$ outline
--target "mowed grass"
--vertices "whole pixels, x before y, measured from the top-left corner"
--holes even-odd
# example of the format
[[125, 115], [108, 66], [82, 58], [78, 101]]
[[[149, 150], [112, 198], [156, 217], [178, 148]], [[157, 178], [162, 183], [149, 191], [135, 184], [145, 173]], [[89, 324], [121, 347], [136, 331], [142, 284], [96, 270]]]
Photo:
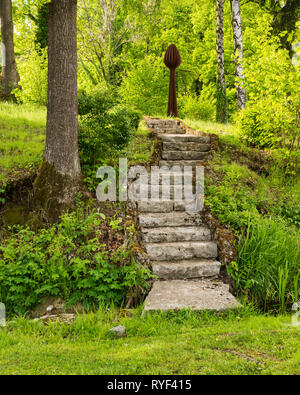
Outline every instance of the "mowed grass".
[[[173, 374], [177, 375], [190, 374], [244, 374], [300, 374], [300, 327], [292, 327], [290, 316], [263, 316], [246, 310], [233, 312], [221, 316], [211, 313], [178, 312], [174, 313], [157, 314], [141, 317], [139, 308], [129, 316], [111, 311], [78, 316], [75, 322], [71, 325], [52, 323], [46, 325], [25, 319], [18, 319], [0, 330], [0, 374], [161, 374]], [[108, 330], [115, 325], [125, 325], [127, 329], [127, 338], [114, 339]]]
[[10, 173], [19, 169], [25, 169], [29, 167], [37, 167], [41, 160], [44, 147], [46, 120], [46, 109], [30, 105], [18, 105], [11, 103], [0, 103], [0, 182], [5, 180]]

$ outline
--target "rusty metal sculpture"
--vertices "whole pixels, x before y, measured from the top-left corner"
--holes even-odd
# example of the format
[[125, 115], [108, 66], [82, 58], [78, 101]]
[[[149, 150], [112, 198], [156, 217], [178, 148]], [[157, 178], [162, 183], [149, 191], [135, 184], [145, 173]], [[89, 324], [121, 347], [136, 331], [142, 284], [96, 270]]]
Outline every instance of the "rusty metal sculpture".
[[164, 58], [164, 62], [166, 66], [170, 69], [170, 80], [169, 93], [168, 112], [168, 116], [177, 117], [178, 115], [177, 101], [176, 88], [176, 68], [180, 66], [181, 62], [181, 58], [179, 52], [177, 48], [173, 43], [168, 48]]

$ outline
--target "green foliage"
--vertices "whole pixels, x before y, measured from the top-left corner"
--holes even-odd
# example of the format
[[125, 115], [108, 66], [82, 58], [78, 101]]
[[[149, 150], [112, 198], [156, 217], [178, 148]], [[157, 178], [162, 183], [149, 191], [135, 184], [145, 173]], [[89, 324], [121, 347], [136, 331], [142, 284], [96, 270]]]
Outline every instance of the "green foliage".
[[249, 193], [249, 188], [246, 184], [252, 181], [255, 175], [244, 166], [241, 166], [233, 162], [229, 164], [223, 163], [216, 169], [222, 177], [222, 182], [217, 183], [212, 179], [207, 179], [206, 198], [206, 203], [213, 215], [217, 216], [222, 224], [230, 224], [232, 228], [236, 231], [246, 226], [248, 221], [249, 213], [255, 209], [256, 205], [256, 200], [253, 194]]
[[300, 228], [300, 209], [299, 205], [298, 207], [289, 206], [285, 204], [279, 210], [280, 215], [284, 218], [291, 224]]
[[15, 89], [14, 94], [18, 102], [25, 103], [32, 103], [40, 105], [46, 105], [47, 101], [48, 81], [47, 51], [46, 49], [38, 48], [38, 49], [32, 47], [31, 52], [21, 58], [18, 64], [18, 68], [21, 78], [20, 83], [21, 89]]
[[119, 151], [126, 147], [138, 128], [141, 115], [136, 111], [118, 104], [112, 92], [107, 87], [96, 90], [91, 93], [81, 92], [79, 96], [79, 108], [80, 118], [79, 139], [80, 157], [83, 165], [93, 165], [105, 162], [110, 156], [114, 156], [113, 152]]
[[180, 113], [182, 117], [188, 118], [196, 120], [213, 121], [215, 118], [215, 103], [211, 99], [207, 97], [203, 94], [199, 96], [193, 95], [184, 96], [180, 96], [178, 101], [178, 105]]
[[122, 304], [128, 292], [141, 288], [147, 287], [147, 280], [150, 275], [149, 270], [139, 265], [133, 257], [132, 249], [134, 241], [130, 237], [126, 244], [109, 246], [105, 240], [104, 235], [108, 228], [113, 240], [118, 240], [122, 234], [119, 220], [112, 218], [106, 219], [101, 213], [94, 211], [87, 213], [81, 210], [63, 215], [60, 223], [37, 233], [26, 228], [19, 227], [14, 230], [14, 234], [3, 242], [0, 248], [0, 300], [5, 303], [9, 313], [24, 314], [36, 305], [46, 296], [59, 296], [68, 300], [70, 304], [80, 302], [89, 307], [103, 303], [114, 303], [118, 305]]
[[165, 114], [167, 112], [168, 96], [169, 70], [164, 66], [162, 58], [156, 58], [153, 56], [148, 56], [135, 65], [128, 74], [120, 89], [120, 93], [124, 103], [147, 115]]
[[243, 295], [246, 295], [249, 300], [253, 301], [262, 308], [267, 309], [271, 308], [282, 311], [290, 308], [293, 302], [297, 302], [300, 295], [300, 274], [299, 270], [300, 254], [300, 241], [299, 236], [293, 228], [286, 226], [280, 219], [264, 218], [253, 214], [249, 220], [246, 234], [240, 237], [238, 249], [238, 261], [230, 265], [229, 272], [235, 280], [238, 291]]
[[[275, 38], [271, 38], [270, 25], [266, 19], [262, 19], [266, 30], [257, 38], [255, 48], [255, 53], [251, 58], [245, 60], [245, 68], [248, 98], [247, 108], [241, 112], [239, 121], [241, 126], [242, 133], [250, 144], [264, 148], [280, 148], [285, 156], [288, 164], [289, 162], [294, 169], [299, 159], [300, 127], [299, 123], [300, 97], [299, 66], [292, 64], [287, 52], [279, 48], [279, 40]], [[253, 30], [250, 37], [254, 34]]]
[[49, 8], [48, 2], [41, 4], [38, 10], [36, 18], [34, 18], [34, 21], [36, 25], [35, 38], [35, 42], [37, 46], [38, 50], [40, 48], [45, 49], [48, 45], [48, 6]]

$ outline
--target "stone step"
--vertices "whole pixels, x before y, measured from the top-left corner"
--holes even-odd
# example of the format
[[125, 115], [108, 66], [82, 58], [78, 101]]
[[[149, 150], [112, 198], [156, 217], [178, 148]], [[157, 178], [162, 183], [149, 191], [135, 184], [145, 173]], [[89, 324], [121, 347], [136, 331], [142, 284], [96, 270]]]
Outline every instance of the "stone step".
[[161, 138], [163, 142], [175, 143], [179, 143], [179, 142], [183, 143], [192, 142], [202, 144], [210, 144], [211, 141], [209, 136], [201, 135], [203, 136], [186, 134], [184, 135], [174, 135], [170, 134], [168, 135], [162, 135]]
[[165, 213], [172, 212], [174, 209], [174, 201], [170, 200], [165, 200], [167, 201], [145, 201], [137, 202], [137, 208], [139, 212], [144, 213]]
[[180, 280], [158, 281], [155, 282], [152, 289], [146, 299], [143, 313], [155, 311], [164, 311], [184, 309], [190, 309], [195, 311], [204, 310], [223, 311], [241, 307], [234, 297], [229, 291], [229, 285], [223, 283], [217, 280], [213, 281], [208, 279], [200, 279], [196, 280]]
[[148, 184], [151, 185], [160, 185], [163, 183], [169, 182], [171, 186], [172, 185], [179, 185], [183, 184], [184, 180], [183, 176], [184, 177], [189, 181], [193, 179], [193, 171], [189, 171], [171, 172], [172, 171], [167, 172], [163, 169], [159, 174], [149, 173], [148, 178]]
[[172, 128], [156, 128], [154, 129], [155, 133], [160, 136], [169, 134], [176, 135], [182, 135], [186, 133], [185, 130], [179, 127], [174, 128], [174, 127]]
[[[203, 210], [201, 203], [203, 204], [203, 200], [200, 195], [196, 200], [195, 194], [191, 194], [187, 189], [186, 193], [178, 188], [176, 188], [175, 194], [173, 190], [168, 191], [165, 185], [163, 190], [158, 190], [158, 186], [153, 186], [148, 188], [148, 198], [145, 190], [143, 190], [143, 195], [141, 195], [130, 193], [128, 199], [130, 201], [138, 203], [147, 203], [151, 201], [150, 208], [153, 202], [153, 206], [162, 202], [168, 204], [168, 203], [173, 204], [173, 211], [190, 211], [194, 212], [197, 211], [199, 212]], [[153, 211], [149, 210], [141, 210], [144, 212], [150, 213]], [[162, 211], [159, 209], [152, 212], [154, 213], [158, 213]], [[172, 188], [172, 186], [169, 187]]]
[[141, 227], [152, 227], [150, 228], [157, 227], [162, 227], [167, 225], [169, 227], [190, 226], [194, 225], [197, 226], [202, 225], [202, 218], [200, 213], [191, 213], [183, 212], [177, 211], [179, 212], [161, 213], [145, 213], [139, 215], [139, 222]]
[[164, 141], [163, 144], [163, 150], [168, 151], [178, 151], [176, 150], [183, 151], [191, 151], [206, 152], [210, 151], [211, 147], [211, 145], [209, 144], [205, 144], [193, 142], [181, 142], [183, 141], [177, 142], [168, 142]]
[[179, 280], [197, 278], [214, 277], [218, 277], [220, 271], [221, 263], [217, 261], [211, 260], [183, 260], [185, 261], [165, 262], [153, 262], [152, 267], [153, 274], [157, 276], [160, 280]]
[[147, 243], [165, 243], [185, 241], [211, 241], [211, 233], [209, 229], [205, 227], [194, 226], [188, 227], [169, 227], [165, 226], [167, 227], [147, 228], [142, 229], [141, 233], [143, 241]]
[[[173, 185], [171, 182], [168, 186], [168, 182], [163, 183], [150, 185], [151, 184], [140, 184], [140, 189], [138, 189], [147, 195], [147, 188], [148, 190], [149, 199], [152, 196], [153, 199], [158, 199], [158, 194], [162, 196], [162, 193], [167, 194], [169, 193], [171, 198], [173, 199], [175, 193], [177, 200], [184, 198], [184, 191], [186, 191], [186, 195], [190, 193], [190, 191], [194, 192], [195, 188], [191, 178], [186, 179], [186, 186], [183, 184], [177, 184]], [[194, 196], [186, 196], [187, 199], [192, 199]], [[164, 195], [167, 197], [168, 195]]]
[[182, 151], [176, 150], [178, 151], [162, 151], [162, 159], [165, 160], [203, 160], [207, 158], [208, 154], [207, 152], [191, 151]]
[[147, 118], [146, 123], [149, 128], [166, 127], [175, 127], [180, 126], [180, 121], [176, 120], [166, 119], [165, 120], [161, 119], [148, 119]]
[[187, 259], [201, 258], [208, 259], [213, 259], [217, 258], [218, 254], [218, 249], [216, 244], [212, 242], [176, 242], [174, 243], [145, 243], [145, 248], [150, 260], [157, 261], [167, 261]]
[[199, 166], [203, 166], [203, 165], [205, 162], [205, 160], [163, 160], [159, 161], [159, 166], [166, 166], [170, 168], [171, 168], [174, 166], [179, 166], [182, 168], [185, 166], [190, 166], [194, 168], [194, 167]]
[[171, 200], [149, 201], [143, 201], [137, 202], [137, 207], [139, 212], [144, 213], [160, 213], [176, 211], [194, 211], [195, 205], [195, 201], [194, 199], [192, 200]]

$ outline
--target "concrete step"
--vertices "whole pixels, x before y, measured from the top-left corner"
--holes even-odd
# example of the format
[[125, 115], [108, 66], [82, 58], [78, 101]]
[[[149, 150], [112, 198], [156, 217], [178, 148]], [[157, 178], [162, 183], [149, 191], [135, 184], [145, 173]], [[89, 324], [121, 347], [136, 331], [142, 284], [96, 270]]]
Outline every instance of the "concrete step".
[[167, 128], [180, 126], [180, 121], [176, 120], [168, 119], [162, 120], [164, 119], [150, 119], [146, 120], [146, 123], [149, 128], [167, 127], [169, 127]]
[[172, 128], [155, 128], [154, 130], [156, 134], [160, 137], [164, 135], [170, 134], [175, 135], [182, 135], [186, 133], [185, 130], [179, 127], [174, 128], [174, 127]]
[[193, 199], [191, 200], [172, 200], [150, 201], [143, 201], [137, 202], [137, 207], [139, 212], [144, 213], [166, 213], [174, 211], [195, 211], [195, 200]]
[[174, 209], [174, 202], [170, 200], [165, 200], [167, 201], [148, 201], [144, 202], [142, 201], [137, 203], [137, 208], [139, 212], [144, 213], [165, 213], [172, 212]]
[[174, 135], [170, 134], [168, 135], [162, 135], [161, 138], [163, 142], [176, 143], [182, 142], [183, 143], [192, 142], [202, 144], [210, 144], [211, 141], [210, 136], [202, 135], [192, 135], [188, 134], [182, 135]]
[[180, 160], [176, 159], [178, 160], [163, 160], [159, 161], [159, 166], [166, 166], [170, 168], [171, 168], [174, 166], [179, 166], [182, 168], [185, 166], [190, 166], [194, 168], [194, 167], [199, 166], [203, 166], [203, 165], [205, 162], [205, 160]]
[[144, 313], [155, 311], [165, 311], [183, 309], [191, 309], [195, 311], [202, 310], [224, 311], [227, 310], [241, 307], [234, 297], [229, 291], [229, 286], [219, 281], [215, 281], [203, 279], [199, 280], [180, 280], [158, 281], [155, 282], [151, 291], [145, 301]]
[[153, 200], [159, 200], [160, 198], [163, 200], [172, 200], [175, 198], [176, 200], [193, 199], [195, 190], [195, 187], [192, 182], [186, 187], [183, 185], [175, 185], [164, 183], [161, 185], [152, 185], [140, 184], [140, 188], [137, 192], [144, 193], [140, 196], [151, 198]]
[[185, 241], [211, 241], [211, 233], [209, 229], [205, 227], [192, 226], [190, 227], [166, 227], [150, 228], [146, 228], [142, 229], [141, 233], [143, 241], [147, 243], [165, 243]]
[[220, 271], [221, 263], [217, 261], [211, 260], [183, 260], [185, 261], [163, 262], [153, 262], [152, 268], [153, 274], [157, 276], [160, 280], [177, 280], [197, 278], [214, 277], [218, 277]]
[[171, 261], [176, 260], [200, 258], [209, 259], [213, 259], [217, 258], [218, 254], [218, 249], [216, 244], [212, 242], [176, 242], [174, 243], [145, 243], [145, 248], [150, 260], [157, 261]]
[[207, 152], [193, 151], [162, 151], [162, 159], [165, 160], [192, 160], [203, 160], [207, 158], [208, 154]]
[[177, 142], [168, 142], [164, 141], [163, 144], [163, 150], [166, 151], [178, 151], [176, 150], [183, 151], [191, 151], [206, 152], [210, 151], [212, 145], [208, 144], [204, 144], [195, 142], [181, 142], [183, 141]]
[[139, 222], [141, 227], [152, 227], [150, 228], [157, 227], [162, 227], [167, 225], [169, 227], [190, 226], [194, 225], [197, 226], [202, 225], [202, 219], [200, 213], [191, 213], [183, 212], [177, 211], [179, 212], [161, 213], [145, 213], [139, 215]]
[[188, 171], [172, 172], [171, 171], [167, 172], [163, 169], [159, 174], [149, 173], [148, 180], [148, 184], [151, 185], [160, 185], [163, 183], [169, 182], [171, 186], [172, 185], [179, 185], [183, 184], [184, 180], [183, 176], [184, 177], [189, 181], [193, 179], [193, 171]]

